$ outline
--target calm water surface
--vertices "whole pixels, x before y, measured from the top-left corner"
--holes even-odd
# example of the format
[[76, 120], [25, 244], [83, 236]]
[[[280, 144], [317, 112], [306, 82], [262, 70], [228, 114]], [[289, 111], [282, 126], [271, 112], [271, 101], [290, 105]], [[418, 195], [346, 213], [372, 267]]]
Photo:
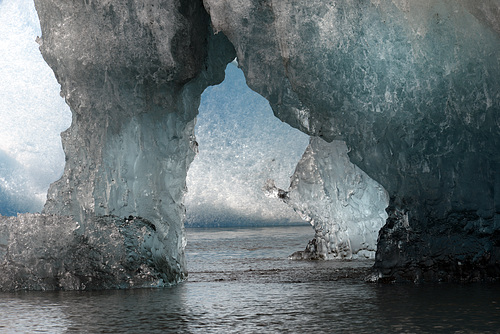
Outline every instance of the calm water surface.
[[193, 229], [187, 231], [189, 243], [186, 250], [190, 273], [188, 281], [170, 288], [87, 292], [24, 292], [0, 294], [0, 333], [249, 333], [321, 333], [424, 332], [493, 333], [500, 332], [500, 284], [381, 285], [364, 283], [361, 279], [372, 263], [353, 261], [289, 261], [286, 257], [294, 251], [303, 249], [312, 234], [311, 227], [295, 227], [232, 229]]

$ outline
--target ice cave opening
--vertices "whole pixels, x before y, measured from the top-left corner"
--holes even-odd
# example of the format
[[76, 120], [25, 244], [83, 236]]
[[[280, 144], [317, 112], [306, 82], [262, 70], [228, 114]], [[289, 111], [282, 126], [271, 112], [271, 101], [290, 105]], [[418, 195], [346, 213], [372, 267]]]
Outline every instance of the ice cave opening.
[[291, 257], [295, 259], [341, 259], [374, 258], [378, 233], [387, 218], [388, 195], [384, 189], [350, 161], [347, 145], [342, 141], [327, 142], [320, 138], [310, 137], [280, 121], [274, 116], [268, 101], [248, 87], [244, 76], [235, 60], [226, 66], [225, 79], [220, 85], [207, 87], [202, 95], [195, 131], [199, 152], [189, 167], [187, 178], [188, 191], [185, 198], [187, 216], [185, 226], [190, 227], [213, 227], [236, 226], [278, 225], [309, 222], [313, 228], [311, 232], [312, 239], [303, 251], [297, 251]]
[[281, 121], [274, 116], [267, 100], [247, 87], [243, 73], [235, 60], [226, 66], [224, 81], [220, 85], [207, 87], [202, 95], [195, 130], [199, 151], [189, 168], [187, 176], [187, 192], [185, 202], [187, 212], [186, 227], [211, 227], [277, 225], [305, 223], [293, 209], [281, 201], [267, 197], [262, 188], [268, 179], [274, 179], [280, 188], [287, 188], [296, 165], [309, 142], [309, 136]]

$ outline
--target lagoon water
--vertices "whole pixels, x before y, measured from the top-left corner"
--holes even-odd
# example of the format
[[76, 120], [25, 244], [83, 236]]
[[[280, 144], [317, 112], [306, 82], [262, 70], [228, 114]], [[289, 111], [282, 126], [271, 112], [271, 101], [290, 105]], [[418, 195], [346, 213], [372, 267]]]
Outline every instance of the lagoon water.
[[171, 288], [80, 292], [32, 292], [0, 293], [0, 333], [307, 333], [368, 333], [379, 332], [416, 333], [420, 332], [495, 333], [500, 331], [500, 284], [394, 284], [390, 285], [364, 283], [363, 278], [371, 265], [371, 261], [289, 261], [287, 256], [297, 250], [302, 250], [314, 233], [309, 225], [308, 226], [272, 227], [221, 229], [187, 229], [188, 245], [186, 251], [190, 274], [188, 281]]

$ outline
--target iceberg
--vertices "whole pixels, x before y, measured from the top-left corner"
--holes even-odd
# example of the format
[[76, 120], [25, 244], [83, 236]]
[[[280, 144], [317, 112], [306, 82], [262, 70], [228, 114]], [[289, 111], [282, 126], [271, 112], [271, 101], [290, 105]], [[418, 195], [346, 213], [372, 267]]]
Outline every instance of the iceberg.
[[[83, 231], [96, 232], [98, 240], [109, 240], [96, 246], [100, 253], [126, 257], [128, 253], [124, 247], [113, 247], [109, 234], [126, 235], [134, 239], [141, 239], [145, 232], [136, 230], [135, 226], [124, 225], [119, 232], [109, 226], [108, 217], [121, 221], [129, 217], [137, 217], [141, 221], [147, 221], [154, 231], [153, 251], [141, 253], [138, 261], [147, 265], [146, 255], [156, 264], [148, 284], [171, 284], [186, 278], [184, 254], [185, 240], [183, 223], [185, 208], [182, 202], [186, 188], [186, 170], [198, 150], [193, 130], [201, 93], [209, 85], [223, 81], [225, 65], [235, 58], [234, 48], [222, 34], [214, 35], [210, 29], [208, 16], [200, 2], [185, 4], [160, 2], [116, 4], [108, 2], [87, 1], [76, 4], [62, 1], [35, 1], [43, 35], [37, 39], [44, 59], [51, 67], [61, 87], [61, 93], [72, 112], [72, 126], [61, 134], [66, 163], [62, 177], [50, 186], [41, 217], [0, 218], [4, 233], [11, 234], [16, 223], [11, 220], [23, 219], [27, 225], [48, 225], [46, 217], [71, 217], [49, 219], [51, 225], [64, 231], [65, 247], [75, 252], [82, 247], [80, 240], [73, 237], [75, 223]], [[12, 258], [26, 259], [27, 263], [39, 263], [37, 253], [24, 255], [20, 248], [10, 247], [14, 239], [3, 236], [5, 250], [2, 266], [3, 289], [11, 289], [10, 281], [29, 282], [19, 284], [20, 288], [41, 289], [117, 288], [144, 285], [121, 274], [121, 265], [104, 257], [92, 257], [91, 253], [80, 252], [81, 258], [70, 258], [78, 262], [93, 263], [104, 274], [96, 278], [91, 267], [75, 268], [84, 275], [86, 271], [94, 284], [30, 283], [30, 273], [24, 281], [11, 266]], [[39, 275], [59, 282], [58, 259], [68, 257], [62, 252], [34, 268], [36, 277], [40, 267], [54, 266]], [[44, 235], [51, 231], [33, 227], [39, 231], [37, 244], [43, 245]], [[86, 282], [81, 277], [73, 275], [71, 268], [67, 268], [74, 282]], [[46, 246], [56, 253], [59, 248]]]
[[[124, 3], [101, 0], [70, 2], [59, 0], [34, 0], [43, 32], [38, 41], [43, 57], [53, 71], [72, 114], [72, 126], [61, 135], [67, 162], [62, 177], [50, 186], [42, 217], [55, 215], [72, 219], [54, 219], [71, 230], [75, 224], [92, 229], [102, 217], [140, 217], [160, 232], [158, 252], [166, 265], [161, 271], [173, 282], [182, 279], [186, 180], [187, 171], [198, 149], [194, 129], [201, 94], [207, 86], [223, 82], [225, 66], [236, 57], [250, 88], [267, 99], [276, 117], [305, 133], [328, 142], [344, 141], [350, 161], [386, 190], [388, 198], [387, 219], [378, 236], [372, 280], [476, 280], [500, 277], [500, 174], [500, 2], [496, 0], [476, 1], [410, 0], [373, 0], [358, 2], [343, 0], [280, 1], [204, 0], [137, 0]], [[318, 180], [328, 180], [323, 188], [313, 181], [307, 204], [301, 210], [311, 217], [326, 217], [317, 223], [335, 227], [336, 221], [325, 222], [336, 204], [324, 196], [337, 184], [340, 203], [353, 188], [359, 196], [373, 192], [351, 178], [364, 174], [357, 170], [343, 182], [328, 179], [334, 165], [345, 160], [345, 151], [335, 159], [332, 146], [313, 141], [309, 150], [315, 154]], [[329, 232], [319, 243], [321, 254], [344, 254], [345, 232]], [[286, 191], [273, 190], [280, 196], [289, 191], [292, 206], [302, 206], [307, 177], [306, 172]], [[369, 249], [360, 236], [350, 236], [350, 252]], [[372, 182], [374, 197], [386, 198], [381, 188]], [[350, 211], [354, 216], [363, 210], [355, 208], [357, 197], [353, 194]], [[379, 206], [366, 217], [381, 217]]]
[[164, 263], [181, 263], [180, 269], [173, 265], [169, 271], [184, 271], [184, 244], [183, 220], [185, 209], [182, 202], [185, 191], [187, 169], [197, 150], [193, 129], [201, 93], [208, 84], [220, 83], [224, 77], [224, 68], [235, 56], [232, 46], [223, 35], [214, 35], [210, 30], [207, 15], [200, 3], [181, 4], [165, 2], [115, 4], [108, 2], [84, 2], [77, 4], [54, 1], [35, 1], [42, 28], [41, 50], [45, 59], [55, 72], [65, 98], [73, 113], [72, 125], [62, 136], [67, 161], [62, 179], [50, 186], [44, 214], [70, 215], [82, 225], [94, 216], [141, 217], [151, 222], [162, 235]]

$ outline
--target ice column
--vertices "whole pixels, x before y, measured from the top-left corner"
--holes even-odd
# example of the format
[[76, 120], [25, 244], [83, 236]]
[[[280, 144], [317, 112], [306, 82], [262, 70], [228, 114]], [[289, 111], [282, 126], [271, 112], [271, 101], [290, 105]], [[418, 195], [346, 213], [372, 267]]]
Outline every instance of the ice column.
[[389, 201], [387, 193], [377, 182], [373, 180], [349, 160], [347, 147], [344, 141], [333, 141], [329, 143], [317, 137], [312, 137], [310, 143], [297, 166], [288, 191], [280, 190], [274, 187], [272, 181], [266, 185], [266, 189], [269, 194], [282, 199], [314, 227], [315, 237], [309, 244], [304, 252], [297, 252], [292, 255], [292, 259], [375, 258], [376, 244], [379, 230], [384, 224], [387, 217], [385, 210]]
[[72, 126], [62, 135], [67, 160], [63, 177], [50, 187], [44, 213], [70, 215], [80, 224], [85, 224], [91, 217], [111, 215], [121, 217], [138, 216], [153, 223], [159, 238], [165, 247], [159, 247], [157, 256], [163, 257], [173, 271], [173, 281], [180, 280], [185, 276], [183, 219], [184, 213], [183, 199], [187, 169], [196, 152], [197, 144], [194, 138], [193, 127], [201, 93], [207, 85], [218, 83], [223, 79], [225, 65], [234, 58], [234, 51], [223, 34], [215, 35], [210, 31], [209, 18], [199, 1], [172, 1], [150, 0], [126, 2], [94, 1], [69, 2], [61, 0], [35, 0], [35, 4], [40, 18], [42, 33], [39, 43], [44, 58], [53, 70], [61, 86], [61, 91], [73, 114]]

